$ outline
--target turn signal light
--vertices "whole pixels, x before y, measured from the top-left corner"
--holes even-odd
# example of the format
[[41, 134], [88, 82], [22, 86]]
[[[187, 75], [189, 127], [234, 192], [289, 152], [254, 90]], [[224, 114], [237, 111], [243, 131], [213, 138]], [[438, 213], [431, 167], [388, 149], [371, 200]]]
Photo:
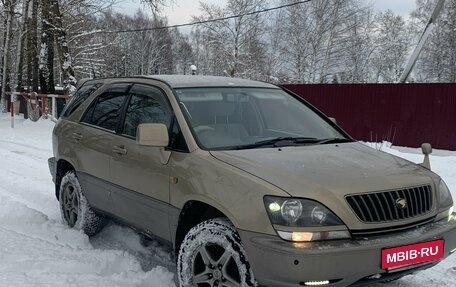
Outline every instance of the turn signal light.
[[312, 241], [313, 235], [313, 233], [309, 232], [292, 232], [292, 241], [297, 242], [305, 242]]

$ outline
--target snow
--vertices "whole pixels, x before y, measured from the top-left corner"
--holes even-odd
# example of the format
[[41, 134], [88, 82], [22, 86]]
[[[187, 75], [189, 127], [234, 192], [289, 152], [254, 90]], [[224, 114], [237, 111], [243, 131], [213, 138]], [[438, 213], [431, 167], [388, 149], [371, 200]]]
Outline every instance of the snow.
[[47, 165], [47, 159], [52, 155], [51, 132], [54, 125], [50, 120], [41, 120], [36, 123], [16, 119], [15, 129], [10, 129], [10, 117], [0, 113], [0, 281], [0, 286], [89, 286], [106, 287], [142, 286], [167, 287], [175, 286], [175, 267], [170, 250], [154, 241], [148, 248], [141, 245], [139, 235], [128, 228], [109, 223], [100, 234], [90, 239], [80, 232], [72, 230], [63, 224], [54, 194], [54, 189]]
[[[54, 125], [50, 120], [40, 120], [36, 123], [16, 118], [15, 128], [11, 130], [9, 114], [0, 114], [0, 277], [0, 286], [16, 287], [35, 286], [51, 287], [55, 286], [138, 287], [161, 287], [176, 286], [176, 267], [170, 249], [153, 240], [147, 248], [140, 244], [140, 236], [130, 229], [111, 222], [100, 233], [90, 239], [80, 232], [70, 229], [62, 222], [54, 192], [54, 188], [47, 164], [47, 159], [52, 156], [51, 132]], [[456, 255], [453, 255], [435, 267], [387, 285], [373, 285], [376, 286], [455, 286], [456, 278]], [[431, 167], [443, 177], [456, 199], [456, 152], [436, 151], [431, 155]], [[382, 150], [405, 158], [415, 162], [421, 162], [423, 157], [418, 149], [399, 148], [382, 145]]]

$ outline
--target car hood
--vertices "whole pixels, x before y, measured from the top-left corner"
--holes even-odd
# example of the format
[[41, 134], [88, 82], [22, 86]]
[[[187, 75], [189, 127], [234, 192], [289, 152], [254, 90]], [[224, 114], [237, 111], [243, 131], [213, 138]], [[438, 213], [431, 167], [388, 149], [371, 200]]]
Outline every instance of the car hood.
[[324, 191], [344, 195], [362, 192], [386, 190], [424, 184], [432, 184], [431, 173], [421, 166], [395, 156], [374, 149], [359, 143], [347, 143], [334, 145], [321, 145], [259, 149], [252, 149], [229, 151], [210, 151], [214, 157], [260, 178], [284, 190], [292, 196], [300, 196], [305, 197]]
[[[347, 206], [344, 199], [346, 195], [365, 192], [380, 191], [423, 185], [431, 185], [434, 189], [433, 173], [422, 167], [398, 157], [374, 149], [355, 142], [353, 143], [276, 148], [253, 149], [226, 151], [212, 151], [211, 154], [216, 158], [264, 180], [280, 188], [292, 196], [314, 199], [323, 203], [333, 209], [340, 209], [341, 205]], [[339, 211], [345, 213], [346, 209]]]

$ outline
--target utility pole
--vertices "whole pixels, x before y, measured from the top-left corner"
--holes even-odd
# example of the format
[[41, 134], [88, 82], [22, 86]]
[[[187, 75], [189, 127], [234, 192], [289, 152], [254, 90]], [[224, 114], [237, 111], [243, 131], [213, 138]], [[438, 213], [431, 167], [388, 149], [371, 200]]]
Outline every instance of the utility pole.
[[399, 83], [405, 83], [410, 74], [414, 67], [418, 58], [434, 27], [438, 17], [445, 3], [445, 0], [438, 0], [437, 4], [421, 36], [419, 41], [406, 66], [399, 80]]

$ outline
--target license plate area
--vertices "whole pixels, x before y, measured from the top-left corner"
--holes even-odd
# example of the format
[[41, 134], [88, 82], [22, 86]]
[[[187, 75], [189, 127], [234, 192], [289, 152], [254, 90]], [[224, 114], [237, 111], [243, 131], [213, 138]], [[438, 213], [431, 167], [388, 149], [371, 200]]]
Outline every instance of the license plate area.
[[409, 266], [426, 262], [441, 260], [444, 258], [444, 240], [436, 240], [427, 242], [414, 244], [391, 248], [382, 249], [381, 254], [382, 260], [381, 264], [381, 268], [385, 270], [389, 270]]

